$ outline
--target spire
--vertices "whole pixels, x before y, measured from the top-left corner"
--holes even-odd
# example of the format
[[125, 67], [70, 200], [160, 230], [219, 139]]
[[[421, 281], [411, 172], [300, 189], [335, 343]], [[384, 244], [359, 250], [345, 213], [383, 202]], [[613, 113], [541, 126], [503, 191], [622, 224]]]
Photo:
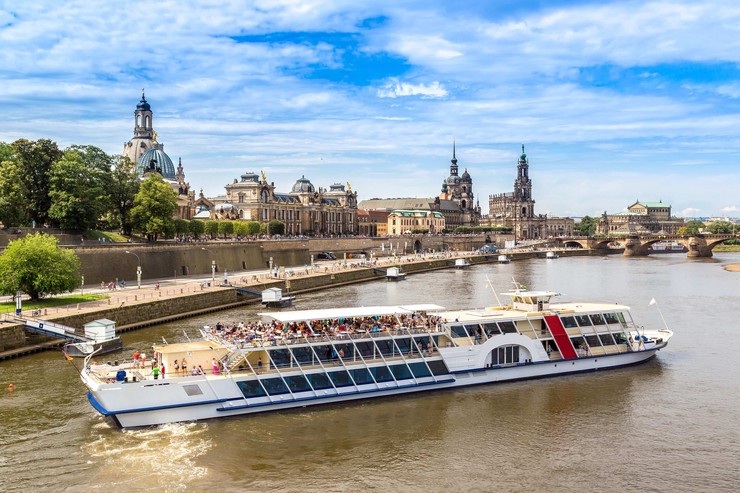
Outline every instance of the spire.
[[145, 91], [143, 87], [142, 89], [142, 101], [146, 101], [145, 96]]
[[456, 153], [456, 143], [454, 138], [453, 141], [453, 154], [452, 161], [451, 159], [452, 164], [457, 164]]

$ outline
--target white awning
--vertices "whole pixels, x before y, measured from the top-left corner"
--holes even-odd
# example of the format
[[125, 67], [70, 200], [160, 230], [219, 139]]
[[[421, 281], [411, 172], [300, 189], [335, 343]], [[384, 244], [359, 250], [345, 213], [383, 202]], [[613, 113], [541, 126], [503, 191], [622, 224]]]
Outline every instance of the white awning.
[[415, 305], [393, 306], [377, 306], [306, 310], [296, 311], [266, 312], [260, 313], [260, 316], [267, 317], [285, 323], [300, 321], [305, 321], [347, 318], [402, 314], [409, 314], [420, 311], [440, 311], [446, 308], [433, 304], [417, 304]]

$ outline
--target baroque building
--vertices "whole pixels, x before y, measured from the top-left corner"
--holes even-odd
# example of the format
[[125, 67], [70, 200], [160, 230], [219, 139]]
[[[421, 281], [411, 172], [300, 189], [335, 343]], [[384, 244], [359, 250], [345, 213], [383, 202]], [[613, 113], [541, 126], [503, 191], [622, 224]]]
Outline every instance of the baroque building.
[[295, 182], [290, 192], [277, 192], [274, 182], [269, 183], [263, 171], [260, 176], [253, 172], [248, 172], [225, 186], [226, 196], [211, 199], [207, 199], [202, 195], [195, 203], [201, 209], [200, 218], [207, 210], [209, 218], [251, 221], [266, 223], [272, 220], [278, 220], [285, 223], [285, 235], [358, 235], [357, 193], [351, 190], [351, 186], [338, 183], [331, 185], [328, 190], [314, 185], [303, 176]]
[[447, 229], [453, 229], [459, 226], [477, 226], [480, 220], [481, 212], [479, 203], [474, 203], [473, 183], [472, 179], [466, 167], [461, 177], [458, 173], [459, 170], [456, 157], [456, 146], [453, 140], [453, 153], [450, 168], [450, 175], [443, 181], [441, 194], [435, 198], [431, 206], [432, 210], [440, 212], [444, 215]]
[[671, 217], [671, 206], [661, 202], [642, 202], [638, 201], [627, 207], [627, 211], [613, 214], [604, 213], [600, 219], [597, 228], [597, 234], [610, 235], [639, 234], [639, 233], [669, 235], [676, 234], [679, 228], [684, 227], [684, 219]]
[[494, 194], [489, 196], [489, 215], [482, 219], [481, 223], [493, 227], [504, 227], [511, 228], [517, 239], [531, 239], [546, 238], [552, 236], [572, 236], [575, 222], [572, 218], [557, 218], [535, 213], [534, 201], [532, 193], [532, 182], [529, 176], [529, 163], [523, 144], [522, 151], [517, 164], [517, 177], [514, 183], [514, 188], [513, 192]]
[[164, 151], [164, 145], [157, 141], [157, 133], [153, 127], [153, 113], [142, 89], [142, 97], [134, 112], [135, 122], [133, 138], [124, 144], [122, 156], [129, 158], [136, 166], [136, 170], [143, 178], [146, 174], [154, 172], [160, 174], [167, 183], [171, 185], [177, 196], [177, 218], [186, 219], [192, 218], [195, 212], [195, 195], [190, 189], [190, 184], [186, 181], [181, 159], [180, 158], [176, 169], [171, 159]]

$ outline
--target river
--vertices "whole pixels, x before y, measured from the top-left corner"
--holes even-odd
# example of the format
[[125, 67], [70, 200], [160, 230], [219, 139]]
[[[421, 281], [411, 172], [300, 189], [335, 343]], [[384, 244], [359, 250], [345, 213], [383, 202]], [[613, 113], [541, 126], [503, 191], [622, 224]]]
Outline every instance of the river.
[[[512, 287], [512, 278], [532, 289], [548, 289], [563, 293], [558, 300], [611, 301], [631, 305], [635, 321], [648, 327], [662, 326], [661, 313], [675, 334], [668, 347], [646, 364], [623, 369], [289, 411], [127, 431], [114, 428], [91, 408], [74, 366], [54, 350], [0, 363], [0, 491], [106, 492], [265, 491], [661, 491], [737, 491], [740, 486], [740, 357], [740, 273], [726, 272], [721, 265], [740, 262], [740, 253], [721, 253], [710, 259], [689, 260], [683, 255], [656, 255], [648, 258], [580, 257], [520, 261], [505, 265], [479, 265], [464, 271], [447, 270], [415, 275], [400, 283], [372, 282], [299, 296], [299, 309], [341, 306], [433, 302], [449, 308], [495, 305], [487, 277], [500, 293]], [[177, 342], [196, 335], [198, 327], [207, 323], [245, 319], [260, 311], [256, 307], [213, 314], [125, 334], [126, 358], [136, 349], [148, 351], [153, 342]]]

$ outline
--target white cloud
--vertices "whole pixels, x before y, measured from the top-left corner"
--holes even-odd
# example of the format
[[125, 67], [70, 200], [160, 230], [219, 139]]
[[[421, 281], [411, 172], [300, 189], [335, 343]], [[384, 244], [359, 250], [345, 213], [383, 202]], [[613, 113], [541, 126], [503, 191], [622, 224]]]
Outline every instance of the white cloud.
[[681, 217], [697, 217], [701, 211], [699, 210], [701, 209], [693, 208], [686, 208], [681, 211]]
[[740, 208], [738, 206], [734, 205], [730, 205], [725, 207], [719, 208], [720, 212], [727, 213], [735, 213], [740, 212]]
[[447, 91], [439, 82], [435, 81], [429, 84], [413, 84], [396, 80], [390, 80], [384, 87], [377, 90], [377, 95], [382, 98], [393, 98], [411, 96], [419, 96], [429, 98], [442, 98], [447, 95]]

